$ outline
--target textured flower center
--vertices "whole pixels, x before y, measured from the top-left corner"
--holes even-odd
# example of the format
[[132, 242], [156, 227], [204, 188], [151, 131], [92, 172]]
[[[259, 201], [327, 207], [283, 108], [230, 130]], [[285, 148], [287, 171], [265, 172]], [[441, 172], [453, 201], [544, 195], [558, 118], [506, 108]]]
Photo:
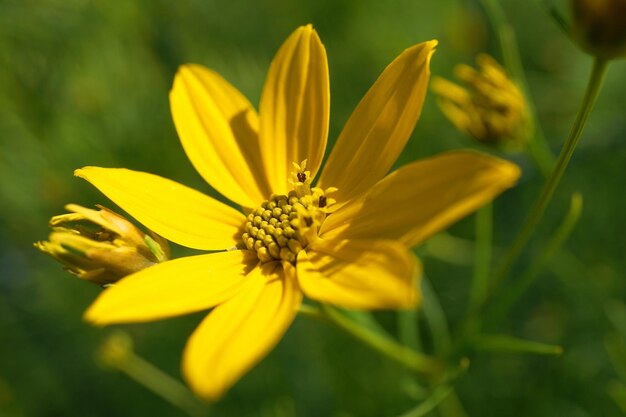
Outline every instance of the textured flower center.
[[255, 251], [259, 259], [263, 262], [275, 261], [280, 260], [295, 263], [298, 253], [310, 243], [317, 238], [319, 228], [327, 213], [326, 208], [334, 201], [325, 195], [333, 189], [324, 191], [319, 188], [310, 188], [310, 173], [304, 170], [306, 166], [306, 160], [301, 165], [294, 164], [295, 170], [292, 174], [292, 180], [293, 190], [286, 195], [273, 195], [259, 207], [248, 214], [242, 239], [248, 250]]

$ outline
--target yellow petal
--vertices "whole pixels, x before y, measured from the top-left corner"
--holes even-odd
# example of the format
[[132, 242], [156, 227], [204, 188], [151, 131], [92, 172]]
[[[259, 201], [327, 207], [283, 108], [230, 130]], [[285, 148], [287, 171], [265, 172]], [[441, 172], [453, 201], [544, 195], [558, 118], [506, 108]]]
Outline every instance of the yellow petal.
[[416, 284], [418, 265], [416, 258], [406, 247], [399, 243], [391, 241], [371, 240], [319, 240], [298, 255], [297, 270], [298, 281], [303, 292], [309, 297], [318, 301], [352, 309], [413, 308], [418, 301], [417, 285]]
[[299, 28], [286, 40], [277, 53], [269, 70], [260, 103], [260, 135], [263, 157], [269, 181], [274, 193], [285, 194], [291, 189], [288, 183], [289, 174], [293, 171], [292, 163], [299, 163], [307, 158], [307, 168], [311, 173], [311, 177], [315, 177], [324, 155], [328, 131], [330, 98], [327, 60], [325, 50], [316, 32], [310, 24]]
[[185, 65], [178, 69], [170, 95], [170, 103], [172, 115], [179, 137], [187, 155], [196, 169], [210, 185], [226, 197], [245, 207], [255, 207], [270, 196], [270, 190], [265, 177], [258, 136], [258, 116], [248, 100], [234, 87], [213, 71], [198, 65]]
[[420, 115], [426, 92], [430, 74], [429, 63], [437, 42], [429, 41], [414, 46], [406, 50], [389, 65], [361, 101], [346, 124], [335, 145], [321, 174], [318, 186], [322, 188], [335, 187], [339, 190], [332, 196], [340, 204], [361, 194], [383, 177], [393, 165], [409, 138]]
[[190, 338], [184, 352], [182, 369], [187, 382], [197, 394], [209, 400], [216, 400], [245, 373], [254, 366], [276, 345], [295, 317], [302, 297], [292, 273], [285, 273], [279, 263], [266, 263], [259, 268], [255, 268], [246, 280], [247, 284], [236, 296], [213, 310], [202, 322]]
[[395, 171], [379, 182], [365, 195], [349, 203], [328, 217], [322, 225], [320, 232], [323, 238], [372, 239], [384, 239], [401, 240], [405, 245], [413, 246], [472, 212], [515, 184], [520, 174], [519, 168], [512, 163], [477, 152], [462, 151], [447, 153], [407, 165]]
[[237, 293], [246, 277], [258, 262], [254, 253], [249, 251], [229, 251], [223, 252], [180, 258], [152, 266], [125, 278], [105, 290], [89, 308], [85, 314], [85, 319], [95, 324], [102, 325], [116, 323], [149, 321], [193, 312], [209, 308], [227, 300]]
[[85, 179], [97, 188], [117, 205], [148, 228], [172, 242], [191, 248], [206, 250], [219, 250], [232, 247], [240, 237], [246, 219], [240, 212], [197, 191], [170, 180], [152, 174], [124, 169], [115, 169], [92, 167], [86, 167], [75, 171], [75, 175]]

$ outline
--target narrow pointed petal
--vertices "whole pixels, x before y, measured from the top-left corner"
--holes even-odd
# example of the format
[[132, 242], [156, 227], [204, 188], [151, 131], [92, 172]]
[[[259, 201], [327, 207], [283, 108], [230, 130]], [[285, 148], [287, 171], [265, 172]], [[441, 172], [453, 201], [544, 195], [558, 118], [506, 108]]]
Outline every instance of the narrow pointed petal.
[[172, 115], [179, 137], [187, 155], [194, 166], [207, 182], [223, 195], [244, 207], [255, 207], [270, 196], [270, 190], [265, 177], [258, 136], [258, 116], [249, 101], [235, 88], [216, 73], [199, 65], [184, 65], [178, 69], [170, 95], [170, 103]]
[[145, 226], [168, 240], [187, 247], [205, 250], [220, 250], [232, 247], [240, 237], [245, 218], [240, 212], [197, 191], [170, 180], [152, 174], [124, 169], [90, 167], [86, 167], [75, 171], [75, 175], [88, 181], [117, 205]]
[[233, 297], [240, 289], [246, 277], [258, 262], [254, 253], [249, 251], [229, 251], [181, 258], [155, 265], [127, 277], [105, 290], [101, 294], [85, 313], [86, 320], [99, 325], [118, 323], [150, 321], [208, 309]]
[[354, 240], [319, 240], [305, 251], [300, 252], [297, 262], [297, 273], [299, 285], [307, 296], [318, 301], [351, 309], [392, 309], [413, 307], [418, 303], [417, 280], [419, 267], [415, 256], [403, 245], [394, 241]]
[[296, 315], [302, 296], [292, 272], [284, 272], [279, 263], [266, 263], [252, 272], [247, 279], [247, 284], [238, 294], [227, 302], [215, 308], [202, 322], [189, 339], [184, 353], [182, 368], [184, 376], [194, 391], [200, 396], [209, 400], [216, 400], [248, 371], [253, 367], [278, 343]]
[[286, 40], [277, 53], [271, 65], [263, 91], [260, 104], [260, 135], [263, 157], [268, 178], [273, 191], [279, 194], [286, 194], [290, 188], [288, 183], [289, 175], [293, 169], [292, 163], [299, 163], [307, 158], [307, 168], [315, 178], [324, 154], [328, 132], [330, 97], [326, 52], [316, 32], [310, 24], [299, 28]]
[[320, 233], [323, 238], [372, 239], [386, 239], [399, 240], [409, 246], [413, 246], [472, 212], [515, 184], [520, 175], [520, 170], [516, 165], [501, 159], [476, 152], [466, 151], [447, 153], [407, 165], [395, 171], [382, 180], [363, 196], [350, 202], [327, 218], [321, 228]]
[[420, 115], [426, 94], [430, 74], [429, 63], [437, 42], [429, 41], [414, 46], [406, 50], [387, 67], [356, 108], [347, 122], [336, 143], [321, 174], [318, 185], [320, 188], [335, 187], [339, 190], [332, 196], [341, 204], [362, 193], [382, 178], [394, 164], [409, 138]]

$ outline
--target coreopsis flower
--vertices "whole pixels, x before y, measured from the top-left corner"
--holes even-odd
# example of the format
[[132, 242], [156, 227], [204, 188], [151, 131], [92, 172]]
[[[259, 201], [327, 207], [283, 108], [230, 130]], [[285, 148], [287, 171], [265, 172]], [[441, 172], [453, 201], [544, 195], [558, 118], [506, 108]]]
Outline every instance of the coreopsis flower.
[[169, 256], [169, 245], [163, 238], [153, 233], [144, 233], [123, 217], [104, 207], [99, 206], [99, 210], [88, 209], [74, 204], [69, 204], [65, 208], [72, 213], [55, 216], [49, 222], [53, 230], [48, 241], [35, 242], [35, 247], [59, 261], [68, 271], [82, 279], [104, 286], [111, 284], [128, 275], [167, 260]]
[[483, 143], [493, 145], [499, 144], [511, 145], [515, 148], [521, 147], [526, 140], [529, 118], [525, 97], [517, 86], [508, 76], [504, 68], [498, 64], [496, 60], [486, 54], [479, 54], [476, 59], [478, 70], [464, 64], [456, 65], [455, 70], [455, 76], [466, 86], [464, 87], [439, 77], [433, 79], [432, 88], [439, 98], [438, 103], [445, 116], [454, 124], [456, 128]]
[[182, 368], [185, 378], [196, 393], [210, 401], [218, 398], [273, 348], [293, 321], [304, 295], [318, 301], [352, 309], [412, 308], [420, 301], [416, 284], [420, 266], [409, 248], [473, 210], [514, 184], [520, 172], [514, 164], [475, 152], [452, 152], [405, 166], [386, 176], [411, 134], [422, 107], [429, 78], [429, 61], [437, 42], [420, 43], [404, 51], [384, 71], [350, 117], [324, 167], [320, 169], [327, 141], [329, 117], [329, 85], [326, 52], [317, 34], [310, 25], [298, 28], [283, 44], [271, 64], [261, 99], [259, 115], [239, 91], [216, 73], [198, 65], [183, 65], [176, 75], [170, 97], [174, 123], [190, 161], [207, 182], [241, 208], [242, 212], [185, 186], [152, 174], [128, 170], [87, 167], [76, 172], [143, 224], [173, 242], [191, 248], [214, 252], [171, 260], [127, 277], [103, 292], [86, 313], [86, 319], [98, 325], [148, 321], [213, 308], [191, 336], [184, 351]]
[[573, 14], [572, 36], [586, 52], [602, 58], [609, 59], [626, 56], [626, 0], [571, 0], [572, 16]]

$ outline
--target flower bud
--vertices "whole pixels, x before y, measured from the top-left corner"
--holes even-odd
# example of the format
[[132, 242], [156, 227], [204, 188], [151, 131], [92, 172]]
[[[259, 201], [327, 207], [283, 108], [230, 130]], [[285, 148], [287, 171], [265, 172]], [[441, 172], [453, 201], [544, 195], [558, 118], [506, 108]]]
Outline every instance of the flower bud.
[[583, 50], [595, 56], [608, 59], [626, 56], [626, 0], [571, 0], [572, 16], [573, 14], [572, 36], [579, 44]]
[[114, 368], [124, 367], [124, 364], [128, 362], [132, 357], [134, 355], [132, 338], [126, 333], [121, 331], [115, 331], [107, 336], [96, 352], [96, 358], [100, 364], [107, 367]]
[[35, 247], [59, 261], [66, 270], [82, 279], [104, 286], [111, 284], [128, 275], [168, 259], [169, 249], [167, 242], [159, 236], [151, 232], [145, 234], [125, 218], [104, 207], [98, 206], [99, 210], [88, 209], [71, 203], [65, 208], [72, 213], [55, 216], [49, 221], [52, 231], [48, 241], [35, 242]]
[[445, 116], [461, 131], [471, 136], [482, 143], [492, 145], [511, 145], [515, 148], [521, 148], [527, 139], [529, 127], [529, 120], [527, 104], [524, 96], [515, 83], [511, 81], [503, 67], [498, 64], [491, 56], [484, 54], [479, 54], [476, 59], [478, 70], [463, 64], [455, 66], [455, 75], [464, 85], [464, 87], [439, 77], [435, 77], [432, 82], [432, 89], [438, 96], [438, 103]]

